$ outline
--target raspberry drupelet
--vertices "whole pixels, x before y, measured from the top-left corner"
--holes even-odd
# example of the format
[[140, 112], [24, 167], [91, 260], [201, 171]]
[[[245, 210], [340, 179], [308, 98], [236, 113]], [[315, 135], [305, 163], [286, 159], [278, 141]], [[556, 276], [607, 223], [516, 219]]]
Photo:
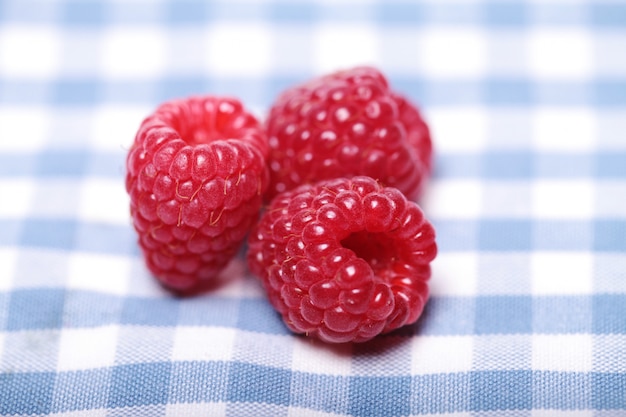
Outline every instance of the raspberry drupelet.
[[126, 189], [130, 197], [130, 211], [144, 259], [149, 269], [165, 287], [180, 293], [197, 291], [212, 284], [216, 277], [235, 255], [252, 225], [256, 221], [268, 180], [265, 158], [267, 151], [266, 135], [259, 121], [235, 98], [203, 96], [170, 101], [159, 106], [156, 111], [144, 120], [127, 155]]
[[385, 76], [376, 69], [368, 67], [358, 67], [329, 74], [285, 90], [276, 100], [270, 110], [267, 120], [267, 130], [270, 149], [268, 160], [270, 171], [270, 183], [267, 193], [268, 202], [277, 194], [305, 183], [313, 183], [320, 180], [359, 175], [370, 176], [385, 185], [397, 188], [411, 200], [420, 197], [426, 178], [431, 174], [432, 143], [428, 127], [418, 109], [405, 97], [391, 90]]
[[271, 302], [291, 330], [334, 343], [368, 341], [376, 336], [415, 322], [419, 317], [428, 298], [428, 283], [431, 273], [430, 264], [437, 252], [434, 230], [417, 204], [409, 200], [396, 188], [384, 187], [370, 177], [360, 176], [350, 179], [335, 179], [300, 186], [276, 196], [249, 237], [248, 265], [252, 273], [260, 278]]

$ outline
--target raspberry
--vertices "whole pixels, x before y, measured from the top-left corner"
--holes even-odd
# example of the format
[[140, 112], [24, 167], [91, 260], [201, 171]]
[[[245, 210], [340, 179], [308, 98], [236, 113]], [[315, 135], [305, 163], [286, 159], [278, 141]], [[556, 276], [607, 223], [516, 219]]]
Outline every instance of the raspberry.
[[304, 333], [332, 343], [367, 341], [378, 335], [415, 322], [419, 317], [428, 298], [428, 281], [431, 273], [430, 264], [437, 252], [434, 230], [417, 204], [409, 200], [396, 188], [384, 187], [369, 177], [359, 176], [351, 179], [324, 180], [313, 185], [305, 184], [276, 196], [249, 237], [248, 265], [252, 273], [260, 278], [271, 302], [291, 330], [297, 333]]
[[304, 183], [313, 183], [320, 180], [361, 175], [370, 176], [385, 185], [397, 188], [411, 199], [419, 197], [425, 181], [431, 171], [432, 143], [428, 127], [416, 107], [404, 97], [390, 90], [387, 80], [377, 69], [366, 67], [360, 67], [330, 74], [288, 89], [280, 95], [270, 110], [267, 122], [270, 151], [268, 159], [270, 170], [270, 184], [267, 194], [268, 200], [282, 192]]
[[151, 115], [144, 120], [127, 155], [126, 189], [130, 196], [130, 210], [142, 253], [149, 269], [164, 286], [179, 292], [195, 291], [211, 285], [219, 273], [234, 256], [252, 225], [256, 221], [268, 179], [264, 156], [267, 151], [266, 136], [259, 121], [242, 107], [239, 101], [231, 98], [206, 96], [172, 101], [163, 104]]

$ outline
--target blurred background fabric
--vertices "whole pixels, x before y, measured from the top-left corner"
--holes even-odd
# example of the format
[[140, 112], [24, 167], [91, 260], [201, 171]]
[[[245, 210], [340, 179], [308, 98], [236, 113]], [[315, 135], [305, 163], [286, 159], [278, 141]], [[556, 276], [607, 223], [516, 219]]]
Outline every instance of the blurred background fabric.
[[[626, 416], [626, 1], [431, 0], [427, 1], [237, 0], [233, 1], [5, 0], [0, 1], [0, 415], [107, 416], [430, 416], [601, 417]], [[240, 255], [225, 272], [223, 286], [192, 298], [177, 298], [161, 289], [148, 273], [139, 254], [124, 188], [125, 154], [142, 119], [164, 100], [198, 94], [236, 95], [262, 119], [279, 91], [308, 78], [355, 65], [375, 65], [387, 75], [392, 86], [418, 103], [431, 127], [436, 149], [436, 170], [421, 204], [436, 227], [439, 255], [433, 265], [432, 296], [419, 322], [366, 344], [330, 346], [290, 334], [268, 303], [260, 286], [250, 275]]]

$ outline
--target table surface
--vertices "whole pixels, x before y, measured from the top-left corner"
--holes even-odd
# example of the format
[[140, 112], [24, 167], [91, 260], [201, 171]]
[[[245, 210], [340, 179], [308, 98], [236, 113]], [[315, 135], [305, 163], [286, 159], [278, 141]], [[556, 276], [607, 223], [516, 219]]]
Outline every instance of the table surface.
[[[4, 1], [0, 1], [0, 415], [78, 416], [396, 416], [419, 415], [478, 416], [626, 416], [626, 3], [617, 1], [312, 1], [265, 0], [261, 1]], [[289, 334], [239, 257], [227, 268], [225, 285], [193, 298], [176, 298], [161, 289], [147, 271], [139, 254], [124, 188], [125, 154], [143, 117], [164, 100], [196, 94], [236, 95], [261, 118], [281, 89], [316, 75], [361, 64], [376, 65], [386, 73], [393, 87], [419, 104], [432, 129], [436, 150], [436, 170], [421, 204], [436, 227], [439, 254], [433, 265], [432, 296], [419, 322], [366, 344], [331, 346]]]

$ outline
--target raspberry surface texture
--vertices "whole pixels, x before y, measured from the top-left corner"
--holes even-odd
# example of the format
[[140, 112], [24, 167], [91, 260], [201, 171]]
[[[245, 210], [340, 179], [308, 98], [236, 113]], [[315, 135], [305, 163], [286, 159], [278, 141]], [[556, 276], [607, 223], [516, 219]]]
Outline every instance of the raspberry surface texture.
[[130, 197], [130, 211], [141, 249], [148, 268], [163, 285], [178, 292], [196, 291], [212, 284], [217, 276], [235, 255], [252, 225], [257, 219], [268, 177], [265, 161], [267, 142], [261, 123], [234, 98], [205, 96], [171, 101], [163, 104], [144, 120], [127, 155], [126, 189]]
[[292, 331], [309, 335], [331, 343], [364, 342], [376, 336], [415, 322], [419, 317], [428, 298], [428, 283], [431, 273], [430, 264], [437, 252], [434, 229], [416, 203], [409, 200], [396, 188], [382, 186], [370, 177], [360, 176], [350, 179], [325, 180], [315, 184], [306, 184], [276, 196], [249, 237], [248, 265], [252, 273], [260, 278], [272, 304]]
[[323, 76], [288, 89], [279, 96], [270, 110], [267, 120], [267, 130], [270, 149], [268, 160], [270, 171], [270, 185], [267, 192], [268, 200], [279, 193], [306, 183], [313, 183], [320, 180], [361, 175], [370, 176], [385, 185], [397, 188], [411, 199], [419, 198], [425, 181], [431, 173], [432, 143], [429, 129], [418, 109], [405, 97], [391, 90], [385, 76], [373, 67], [358, 67]]

